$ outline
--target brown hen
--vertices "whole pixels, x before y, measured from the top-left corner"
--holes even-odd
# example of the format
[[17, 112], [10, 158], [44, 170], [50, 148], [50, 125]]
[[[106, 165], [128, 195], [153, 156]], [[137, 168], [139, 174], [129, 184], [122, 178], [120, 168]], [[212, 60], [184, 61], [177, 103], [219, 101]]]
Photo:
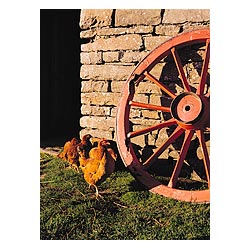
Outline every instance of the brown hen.
[[[81, 152], [84, 152], [85, 156], [88, 157], [89, 157], [89, 151], [91, 150], [92, 146], [91, 140], [92, 136], [89, 134], [87, 134], [83, 136], [81, 142], [77, 145], [78, 149], [76, 149], [77, 152], [79, 148]], [[78, 153], [78, 157], [79, 159], [79, 155]]]
[[68, 141], [64, 144], [63, 151], [58, 154], [58, 157], [66, 161], [68, 161], [68, 152], [69, 152], [71, 148], [75, 147], [79, 142], [76, 138], [73, 138], [69, 141]]
[[85, 134], [87, 135], [83, 136], [81, 141], [80, 142], [75, 138], [72, 139], [72, 140], [65, 143], [63, 151], [57, 156], [62, 159], [69, 162], [71, 167], [78, 172], [79, 172], [78, 168], [79, 164], [79, 157], [78, 148], [87, 158], [88, 156], [88, 154], [92, 146], [90, 140], [92, 136], [89, 134]]
[[91, 188], [91, 186], [95, 187], [96, 193], [96, 198], [100, 197], [97, 186], [98, 185], [113, 173], [115, 166], [116, 155], [113, 151], [113, 150], [107, 147], [111, 144], [105, 139], [99, 139], [97, 147], [91, 149], [89, 153], [90, 158], [86, 158], [86, 157], [79, 149], [79, 153], [80, 157], [79, 156], [80, 168], [82, 169], [84, 176], [84, 178], [89, 185]]

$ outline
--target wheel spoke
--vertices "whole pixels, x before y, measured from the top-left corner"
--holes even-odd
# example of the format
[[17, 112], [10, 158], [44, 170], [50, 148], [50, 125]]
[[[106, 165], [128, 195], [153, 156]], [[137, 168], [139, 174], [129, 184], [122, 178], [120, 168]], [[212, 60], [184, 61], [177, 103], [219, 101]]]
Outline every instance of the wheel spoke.
[[210, 186], [210, 162], [209, 155], [207, 149], [207, 147], [205, 141], [204, 132], [201, 130], [196, 130], [196, 133], [199, 140], [201, 146], [201, 150], [203, 155], [203, 160], [206, 174], [208, 183], [208, 186]]
[[149, 72], [145, 71], [144, 74], [147, 78], [157, 85], [157, 86], [171, 97], [174, 98], [176, 97], [176, 95], [162, 83], [158, 80], [152, 75]]
[[130, 132], [128, 133], [127, 137], [130, 139], [137, 136], [144, 134], [145, 134], [152, 131], [161, 129], [165, 127], [171, 126], [176, 124], [176, 122], [174, 118], [173, 118], [169, 119], [169, 120], [156, 125], [151, 126], [147, 128], [141, 130]]
[[172, 144], [184, 131], [185, 130], [178, 126], [177, 127], [175, 130], [167, 140], [151, 155], [145, 162], [143, 166], [146, 170], [163, 152], [164, 152], [170, 144]]
[[190, 90], [191, 92], [191, 89], [189, 85], [183, 69], [183, 68], [178, 52], [174, 46], [171, 50], [175, 63], [177, 67], [178, 72], [180, 76], [180, 78], [184, 87], [185, 91], [189, 92]]
[[185, 137], [183, 143], [180, 154], [178, 161], [177, 161], [173, 172], [169, 182], [167, 186], [172, 188], [175, 187], [178, 178], [184, 161], [186, 157], [187, 152], [189, 148], [192, 137], [194, 133], [194, 130], [187, 130], [185, 133]]
[[196, 92], [198, 95], [202, 95], [204, 94], [204, 90], [207, 77], [209, 61], [210, 59], [210, 39], [207, 39], [206, 43], [205, 56], [202, 68], [200, 84], [199, 85]]
[[152, 110], [156, 110], [170, 113], [170, 107], [166, 107], [155, 105], [143, 103], [131, 101], [130, 100], [129, 105], [137, 107], [144, 108]]

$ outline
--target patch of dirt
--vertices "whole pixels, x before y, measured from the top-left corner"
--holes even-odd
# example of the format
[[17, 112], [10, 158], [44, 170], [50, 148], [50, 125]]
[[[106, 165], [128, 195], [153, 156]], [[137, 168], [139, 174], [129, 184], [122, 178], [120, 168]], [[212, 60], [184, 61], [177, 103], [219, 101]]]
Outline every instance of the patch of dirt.
[[44, 148], [40, 148], [40, 153], [46, 153], [51, 155], [56, 156], [63, 150], [63, 147], [48, 147]]

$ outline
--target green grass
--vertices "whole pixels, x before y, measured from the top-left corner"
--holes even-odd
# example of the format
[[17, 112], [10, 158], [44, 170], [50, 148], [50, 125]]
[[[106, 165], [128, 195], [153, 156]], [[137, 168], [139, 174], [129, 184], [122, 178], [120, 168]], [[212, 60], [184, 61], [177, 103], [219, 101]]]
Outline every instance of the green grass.
[[132, 176], [129, 172], [120, 170], [115, 172], [104, 182], [99, 187], [99, 191], [104, 199], [95, 200], [94, 190], [90, 190], [82, 175], [67, 167], [67, 163], [61, 160], [45, 154], [41, 154], [40, 218], [40, 238], [50, 240], [84, 239], [87, 240], [101, 239], [118, 240], [147, 240], [188, 239], [209, 239], [210, 235], [210, 204], [194, 204], [177, 201], [153, 194], [143, 188]]

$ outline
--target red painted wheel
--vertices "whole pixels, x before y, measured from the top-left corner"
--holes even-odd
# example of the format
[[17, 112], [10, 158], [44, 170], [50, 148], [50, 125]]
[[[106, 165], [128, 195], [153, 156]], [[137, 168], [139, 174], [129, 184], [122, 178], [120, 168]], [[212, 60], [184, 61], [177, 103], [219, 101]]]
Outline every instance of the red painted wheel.
[[126, 167], [130, 170], [134, 177], [152, 192], [174, 199], [191, 202], [210, 202], [210, 163], [209, 154], [210, 132], [210, 80], [209, 76], [210, 38], [209, 28], [180, 34], [157, 47], [140, 62], [129, 77], [125, 84], [117, 111], [116, 136], [118, 148], [122, 159]]

